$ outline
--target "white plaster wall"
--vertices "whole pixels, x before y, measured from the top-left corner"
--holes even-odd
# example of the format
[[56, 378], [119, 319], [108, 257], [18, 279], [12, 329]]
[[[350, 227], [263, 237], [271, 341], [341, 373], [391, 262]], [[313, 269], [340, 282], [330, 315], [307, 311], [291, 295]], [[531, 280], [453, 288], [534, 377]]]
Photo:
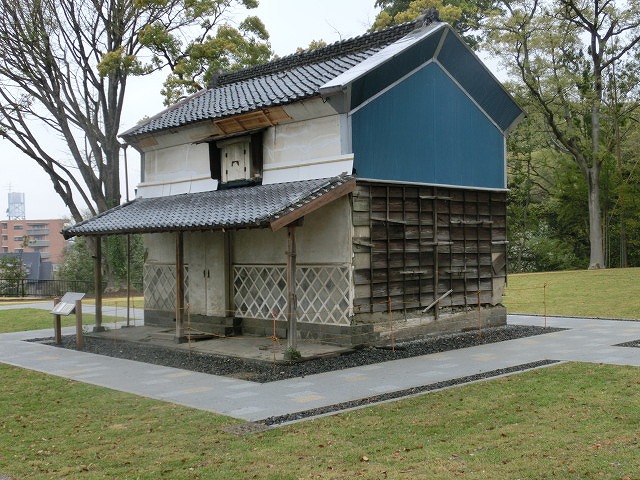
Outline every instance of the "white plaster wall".
[[298, 253], [298, 262], [310, 264], [323, 263], [351, 263], [352, 251], [352, 232], [351, 209], [348, 195], [337, 200], [305, 217], [304, 226], [296, 229], [296, 241]]
[[159, 233], [155, 234], [147, 234], [143, 235], [145, 262], [147, 264], [171, 264], [175, 265], [176, 254], [175, 253], [175, 247], [176, 243], [175, 238], [175, 234], [171, 233]]
[[224, 244], [224, 232], [186, 232], [184, 236], [184, 259], [189, 268], [189, 300], [191, 313], [212, 316], [225, 316], [227, 293], [228, 288], [225, 269]]
[[148, 152], [145, 156], [145, 184], [160, 182], [172, 182], [210, 177], [209, 150], [207, 143], [198, 144], [188, 143], [182, 145], [174, 146]]
[[[311, 113], [319, 117], [280, 124], [265, 130], [263, 142], [263, 184], [268, 184], [337, 176], [343, 173], [352, 173], [353, 159], [348, 139], [348, 120], [345, 114], [328, 115], [318, 109], [326, 109], [326, 105], [310, 102], [295, 106], [295, 111], [306, 119]], [[208, 143], [193, 144], [195, 132], [201, 136], [205, 130], [194, 132], [185, 127], [184, 131], [158, 136], [158, 143], [146, 150], [144, 162], [144, 182], [138, 185], [138, 196], [147, 198], [185, 193], [193, 193], [218, 189], [218, 181], [211, 179]], [[176, 141], [185, 142], [176, 145]]]
[[[351, 262], [351, 244], [352, 240], [351, 215], [351, 210], [348, 198], [345, 196], [306, 216], [302, 227], [296, 227], [297, 264], [321, 264], [338, 263], [342, 264]], [[253, 230], [242, 230], [233, 233], [233, 261], [237, 264], [286, 264], [287, 238], [287, 227], [275, 232], [267, 229]]]
[[344, 139], [345, 127], [347, 120], [345, 115], [332, 115], [313, 119], [278, 125], [267, 130], [264, 137], [264, 166], [263, 183], [267, 184], [315, 178], [331, 177], [344, 172], [351, 173], [354, 158], [346, 150], [347, 143]]

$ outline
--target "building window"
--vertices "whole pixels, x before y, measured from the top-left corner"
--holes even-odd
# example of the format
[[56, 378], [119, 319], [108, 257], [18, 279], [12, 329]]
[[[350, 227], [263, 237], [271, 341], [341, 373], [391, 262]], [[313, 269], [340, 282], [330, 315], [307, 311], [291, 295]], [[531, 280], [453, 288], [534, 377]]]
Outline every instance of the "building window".
[[8, 230], [8, 223], [2, 223], [1, 226], [1, 228], [6, 230], [7, 228]]
[[17, 224], [13, 226], [13, 229], [16, 230], [23, 230], [25, 226]]
[[8, 235], [3, 234], [2, 236], [2, 240], [4, 241], [8, 241]]
[[14, 241], [22, 241], [24, 237], [22, 236], [15, 236], [13, 237]]
[[219, 181], [221, 185], [232, 186], [238, 186], [261, 183], [263, 163], [263, 148], [262, 131], [254, 134], [209, 142], [211, 178]]

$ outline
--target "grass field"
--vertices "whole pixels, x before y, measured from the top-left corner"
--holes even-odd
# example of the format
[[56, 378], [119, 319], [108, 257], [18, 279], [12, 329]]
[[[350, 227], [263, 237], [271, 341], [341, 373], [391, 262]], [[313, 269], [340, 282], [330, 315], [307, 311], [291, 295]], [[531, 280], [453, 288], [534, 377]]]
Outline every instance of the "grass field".
[[[31, 330], [50, 329], [53, 336], [53, 315], [47, 310], [28, 308], [22, 309], [0, 310], [0, 333], [4, 333]], [[76, 318], [74, 314], [67, 316], [61, 316], [62, 326], [71, 326], [75, 325]], [[93, 325], [95, 322], [95, 315], [83, 313], [83, 325]], [[122, 322], [121, 318], [116, 319], [115, 317], [103, 316], [103, 322], [108, 323], [117, 320]]]
[[590, 316], [604, 318], [640, 319], [640, 268], [592, 270], [509, 275], [504, 303], [510, 313], [525, 313], [544, 314], [546, 301], [546, 313], [550, 315], [581, 316]]
[[[570, 363], [464, 386], [244, 436], [227, 433], [223, 428], [239, 422], [225, 417], [0, 364], [0, 473], [18, 479], [273, 479], [436, 479], [573, 478], [640, 479], [640, 372], [639, 368]], [[547, 283], [547, 309], [550, 314], [640, 318], [630, 298], [636, 295], [640, 268], [625, 271], [577, 272], [510, 276], [507, 303], [509, 310], [536, 313], [542, 284]], [[19, 311], [0, 312], [0, 331], [10, 331], [34, 318], [33, 329], [52, 326], [48, 311], [27, 311], [21, 320], [8, 320]]]
[[525, 478], [639, 478], [640, 458], [637, 454], [640, 437], [640, 382], [636, 368], [580, 364], [566, 364], [301, 423], [253, 435], [235, 436], [222, 428], [235, 422], [228, 418], [6, 366], [0, 366], [4, 386], [0, 401], [0, 472], [21, 479], [160, 479], [307, 479], [396, 478], [419, 479], [446, 478], [484, 479]]

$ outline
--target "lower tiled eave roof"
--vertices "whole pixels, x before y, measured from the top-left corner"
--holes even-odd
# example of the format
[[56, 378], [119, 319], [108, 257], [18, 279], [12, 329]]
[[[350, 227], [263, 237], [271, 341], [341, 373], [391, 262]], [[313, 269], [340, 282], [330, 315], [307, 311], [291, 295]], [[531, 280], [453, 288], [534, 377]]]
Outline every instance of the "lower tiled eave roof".
[[98, 236], [124, 234], [254, 228], [269, 228], [277, 230], [338, 197], [352, 192], [355, 187], [355, 180], [350, 176], [344, 175], [339, 177], [246, 187], [152, 198], [139, 198], [109, 210], [63, 230], [64, 238], [78, 236]]

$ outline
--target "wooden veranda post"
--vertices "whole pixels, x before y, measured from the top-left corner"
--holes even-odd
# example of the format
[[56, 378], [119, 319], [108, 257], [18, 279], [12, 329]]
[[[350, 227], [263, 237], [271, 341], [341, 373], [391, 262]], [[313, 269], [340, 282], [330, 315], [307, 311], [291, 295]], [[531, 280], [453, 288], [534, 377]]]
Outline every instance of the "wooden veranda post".
[[94, 332], [98, 332], [105, 331], [105, 329], [102, 325], [102, 261], [101, 236], [96, 237], [96, 246], [94, 262], [94, 274], [95, 306], [95, 321]]
[[288, 291], [287, 304], [287, 317], [288, 325], [287, 348], [291, 350], [297, 350], [297, 307], [296, 284], [296, 254], [295, 229], [295, 225], [288, 225], [288, 232], [287, 270], [287, 287]]
[[176, 342], [180, 342], [183, 338], [184, 298], [184, 253], [183, 232], [179, 230], [176, 234], [176, 336], [175, 338]]

